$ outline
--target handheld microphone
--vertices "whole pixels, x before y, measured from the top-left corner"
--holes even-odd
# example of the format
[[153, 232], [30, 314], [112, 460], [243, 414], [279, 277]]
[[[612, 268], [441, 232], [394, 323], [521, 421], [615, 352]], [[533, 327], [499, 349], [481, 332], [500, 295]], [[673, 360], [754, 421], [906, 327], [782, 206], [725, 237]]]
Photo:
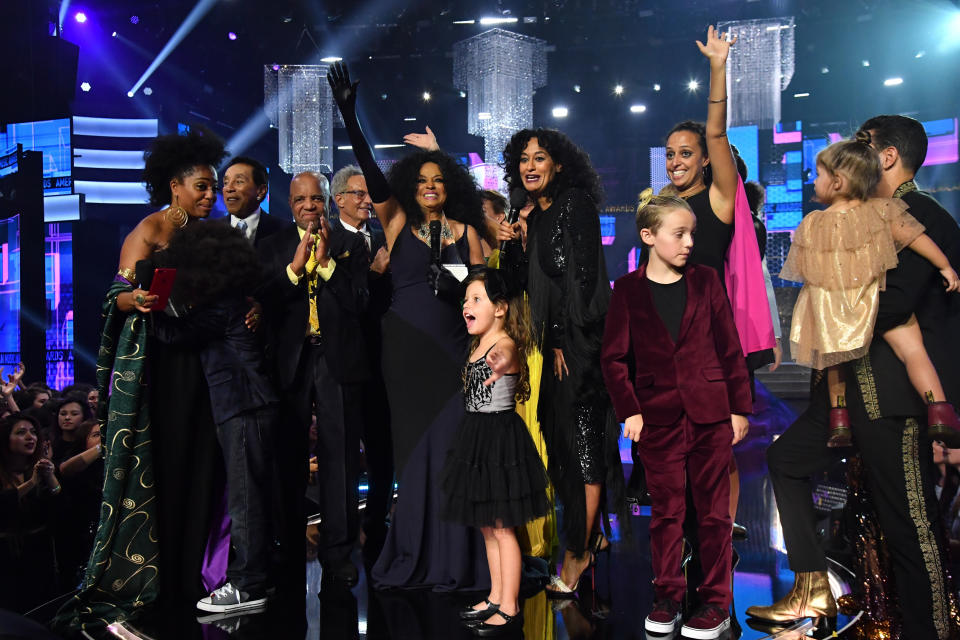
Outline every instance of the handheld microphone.
[[441, 224], [440, 220], [434, 220], [429, 222], [431, 254], [433, 264], [441, 265]]
[[[520, 212], [527, 203], [528, 199], [527, 191], [522, 187], [516, 187], [510, 193], [510, 197], [509, 201], [510, 209], [506, 219], [509, 224], [513, 225], [518, 221]], [[500, 247], [501, 256], [503, 256], [508, 241], [501, 241]]]

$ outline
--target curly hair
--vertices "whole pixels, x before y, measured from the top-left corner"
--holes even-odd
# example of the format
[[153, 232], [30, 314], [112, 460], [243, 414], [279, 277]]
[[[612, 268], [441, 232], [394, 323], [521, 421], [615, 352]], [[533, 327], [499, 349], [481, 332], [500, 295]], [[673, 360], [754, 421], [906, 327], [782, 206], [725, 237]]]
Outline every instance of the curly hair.
[[[483, 282], [487, 296], [494, 305], [502, 303], [508, 306], [503, 329], [514, 342], [517, 350], [520, 369], [515, 390], [515, 401], [520, 402], [528, 401], [531, 393], [528, 357], [534, 343], [533, 332], [531, 324], [529, 306], [521, 295], [516, 295], [510, 291], [505, 280], [498, 270], [477, 265], [472, 268], [462, 284], [464, 292], [471, 282]], [[469, 351], [474, 351], [478, 346], [481, 336], [473, 336]]]
[[171, 134], [157, 137], [144, 153], [145, 166], [142, 175], [152, 205], [160, 207], [170, 204], [172, 197], [170, 181], [174, 179], [181, 181], [193, 172], [195, 167], [200, 166], [217, 167], [226, 155], [224, 141], [207, 128], [199, 125], [194, 125], [186, 135]]
[[14, 470], [8, 467], [8, 460], [10, 455], [9, 444], [11, 434], [15, 425], [23, 421], [30, 423], [36, 432], [37, 444], [33, 455], [28, 459], [26, 469], [30, 471], [24, 471], [25, 477], [29, 477], [33, 467], [42, 456], [42, 438], [40, 432], [40, 426], [34, 417], [20, 413], [13, 413], [0, 420], [0, 488], [11, 488], [16, 486], [16, 479], [14, 475]]
[[556, 130], [544, 128], [522, 130], [513, 135], [503, 152], [503, 163], [506, 181], [512, 190], [517, 187], [523, 187], [523, 181], [519, 171], [520, 158], [531, 138], [537, 138], [539, 146], [547, 151], [558, 169], [553, 179], [544, 189], [543, 196], [553, 200], [566, 189], [574, 187], [586, 191], [596, 205], [600, 205], [604, 197], [603, 187], [599, 176], [590, 161], [589, 155], [564, 134]]
[[392, 192], [406, 215], [408, 223], [415, 225], [421, 224], [426, 218], [416, 201], [416, 193], [419, 174], [422, 166], [430, 162], [437, 164], [444, 178], [444, 183], [447, 199], [443, 210], [446, 217], [468, 224], [479, 230], [483, 229], [483, 220], [482, 205], [478, 188], [472, 176], [467, 169], [453, 158], [442, 151], [419, 151], [406, 156], [391, 167], [387, 177]]
[[259, 282], [262, 272], [260, 262], [254, 249], [241, 233], [227, 224], [201, 221], [188, 225], [174, 234], [163, 255], [163, 264], [177, 269], [171, 296], [179, 303], [189, 305], [199, 305], [208, 300], [227, 295], [240, 295], [254, 289]]

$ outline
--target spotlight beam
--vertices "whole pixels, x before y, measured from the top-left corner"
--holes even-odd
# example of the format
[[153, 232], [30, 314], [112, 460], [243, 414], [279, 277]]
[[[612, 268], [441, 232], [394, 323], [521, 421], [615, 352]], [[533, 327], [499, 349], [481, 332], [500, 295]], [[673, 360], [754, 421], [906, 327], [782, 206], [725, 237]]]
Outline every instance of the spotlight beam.
[[140, 78], [127, 94], [135, 94], [158, 67], [212, 8], [218, 0], [199, 0], [183, 22]]
[[61, 31], [70, 5], [70, 0], [62, 0], [59, 11], [57, 28], [58, 26], [58, 33]]

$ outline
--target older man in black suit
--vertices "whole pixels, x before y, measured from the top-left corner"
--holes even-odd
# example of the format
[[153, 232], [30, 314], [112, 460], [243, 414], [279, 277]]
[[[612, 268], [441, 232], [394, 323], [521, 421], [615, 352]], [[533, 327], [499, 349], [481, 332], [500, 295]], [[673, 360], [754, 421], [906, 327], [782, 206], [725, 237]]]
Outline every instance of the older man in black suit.
[[361, 239], [353, 234], [332, 234], [326, 216], [329, 194], [327, 179], [322, 175], [306, 171], [292, 178], [289, 201], [297, 227], [272, 234], [257, 249], [270, 274], [262, 299], [268, 332], [268, 352], [283, 399], [277, 451], [282, 512], [280, 538], [284, 561], [280, 582], [302, 592], [305, 581], [304, 544], [305, 516], [304, 497], [308, 472], [308, 431], [313, 411], [317, 414], [321, 528], [320, 559], [326, 579], [351, 585], [357, 581], [357, 570], [349, 560], [358, 532], [357, 491], [361, 384], [370, 377], [359, 321], [368, 302], [366, 248]]
[[331, 223], [331, 234], [358, 235], [364, 242], [366, 260], [369, 265], [370, 303], [361, 323], [372, 380], [363, 387], [363, 414], [362, 433], [367, 473], [368, 489], [362, 524], [365, 537], [363, 552], [365, 563], [370, 567], [379, 555], [386, 537], [386, 518], [392, 504], [394, 473], [389, 407], [381, 369], [382, 342], [381, 320], [391, 304], [392, 287], [389, 269], [389, 254], [382, 228], [372, 225], [373, 206], [361, 169], [353, 164], [342, 168], [333, 176], [331, 187], [340, 217]]
[[282, 229], [292, 229], [291, 219], [270, 215], [263, 211], [261, 205], [267, 194], [267, 171], [263, 164], [253, 158], [245, 156], [236, 156], [229, 162], [224, 172], [222, 193], [225, 206], [229, 214], [221, 219], [240, 232], [257, 247], [266, 238]]

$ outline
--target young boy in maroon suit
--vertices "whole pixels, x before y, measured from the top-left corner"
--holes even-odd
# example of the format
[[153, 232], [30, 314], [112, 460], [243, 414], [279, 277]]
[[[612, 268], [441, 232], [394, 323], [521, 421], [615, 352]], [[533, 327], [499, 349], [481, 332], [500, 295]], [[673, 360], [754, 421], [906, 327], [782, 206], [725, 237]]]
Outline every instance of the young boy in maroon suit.
[[653, 196], [649, 190], [642, 195], [637, 215], [637, 227], [649, 260], [636, 271], [616, 280], [607, 316], [602, 352], [603, 374], [618, 417], [625, 422], [624, 434], [637, 443], [651, 498], [650, 539], [656, 601], [644, 627], [654, 633], [672, 633], [681, 619], [680, 604], [686, 588], [680, 565], [688, 477], [697, 517], [704, 580], [698, 590], [703, 606], [682, 626], [683, 637], [715, 639], [729, 627], [731, 548], [728, 469], [733, 446], [745, 436], [752, 405], [746, 368], [731, 310], [715, 269], [700, 265], [687, 265], [697, 219], [685, 201], [675, 197]]

